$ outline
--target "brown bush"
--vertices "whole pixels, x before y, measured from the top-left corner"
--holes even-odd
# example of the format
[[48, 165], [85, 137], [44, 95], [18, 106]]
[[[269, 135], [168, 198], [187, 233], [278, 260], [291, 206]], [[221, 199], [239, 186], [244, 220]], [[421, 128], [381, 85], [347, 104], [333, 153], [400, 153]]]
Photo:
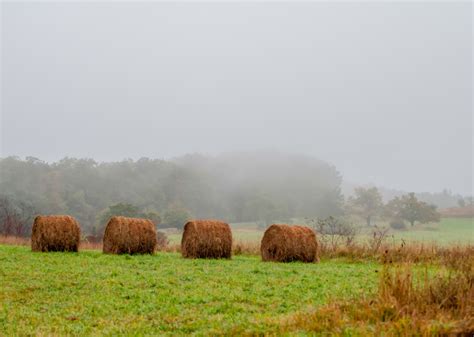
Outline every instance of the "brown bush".
[[229, 225], [225, 222], [214, 220], [193, 220], [186, 223], [182, 237], [181, 248], [182, 256], [186, 258], [231, 258], [232, 242], [232, 233]]
[[27, 238], [14, 236], [6, 236], [0, 235], [0, 244], [5, 245], [27, 246], [31, 246], [31, 238]]
[[260, 243], [256, 242], [251, 242], [239, 241], [234, 243], [233, 248], [233, 254], [237, 256], [238, 255], [251, 255], [249, 256], [255, 255], [259, 255], [260, 251]]
[[176, 253], [180, 253], [181, 251], [181, 244], [173, 244], [163, 247], [158, 247], [159, 251], [161, 252]]
[[36, 216], [32, 229], [31, 246], [33, 251], [45, 252], [60, 251], [77, 252], [80, 241], [80, 228], [78, 222], [73, 217], [65, 215], [53, 215], [49, 216]]
[[151, 220], [136, 218], [129, 218], [121, 216], [114, 216], [109, 221], [104, 232], [103, 243], [103, 252], [113, 254], [154, 254], [157, 244], [157, 235], [155, 226]]
[[318, 252], [318, 245], [314, 231], [311, 228], [303, 226], [292, 226], [281, 224], [274, 224], [268, 228], [265, 232], [261, 242], [261, 255], [263, 261], [267, 261], [288, 262], [295, 261], [312, 262], [319, 261]]
[[85, 242], [93, 244], [97, 244], [102, 242], [102, 237], [98, 235], [88, 235], [82, 240]]
[[165, 232], [157, 231], [157, 246], [159, 250], [164, 250], [168, 245], [169, 244], [169, 240], [167, 235]]

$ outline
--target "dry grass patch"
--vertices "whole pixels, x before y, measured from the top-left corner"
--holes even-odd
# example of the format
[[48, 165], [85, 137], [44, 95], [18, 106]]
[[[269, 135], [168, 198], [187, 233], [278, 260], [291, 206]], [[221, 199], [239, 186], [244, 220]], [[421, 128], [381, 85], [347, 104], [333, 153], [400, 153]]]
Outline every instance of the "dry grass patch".
[[257, 242], [253, 242], [239, 241], [234, 243], [233, 248], [233, 254], [236, 255], [253, 255], [255, 256], [260, 254], [260, 244]]
[[30, 246], [31, 244], [31, 239], [29, 238], [13, 236], [8, 236], [0, 235], [0, 244], [9, 245], [26, 246]]
[[[450, 254], [441, 260], [445, 267], [435, 273], [425, 268], [424, 272], [417, 271], [413, 265], [405, 264], [397, 266], [385, 265], [380, 276], [378, 290], [376, 297], [349, 301], [337, 301], [311, 312], [302, 312], [289, 316], [282, 324], [281, 332], [289, 333], [299, 331], [316, 333], [341, 335], [348, 334], [371, 336], [406, 336], [410, 335], [429, 336], [472, 336], [474, 332], [474, 261], [471, 247], [465, 251], [460, 250]], [[462, 262], [454, 263], [455, 256], [461, 252], [463, 257]]]

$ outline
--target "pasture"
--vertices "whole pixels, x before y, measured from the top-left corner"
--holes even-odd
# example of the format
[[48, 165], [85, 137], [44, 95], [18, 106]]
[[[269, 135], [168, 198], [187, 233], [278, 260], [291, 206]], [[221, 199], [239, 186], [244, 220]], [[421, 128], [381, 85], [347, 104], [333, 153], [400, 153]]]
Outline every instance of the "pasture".
[[459, 243], [470, 244], [474, 244], [474, 222], [472, 218], [442, 218], [440, 223], [433, 224], [417, 225], [413, 228], [408, 228], [404, 231], [392, 231], [395, 239], [403, 239], [409, 241], [436, 242], [438, 244], [442, 244], [446, 245]]
[[[472, 219], [443, 219], [440, 224], [419, 226], [405, 231], [398, 231], [387, 240], [396, 254], [389, 259], [383, 259], [384, 253], [353, 249], [353, 256], [326, 253], [320, 263], [263, 263], [254, 249], [263, 232], [247, 224], [234, 225], [233, 234], [236, 241], [250, 244], [250, 249], [228, 260], [183, 259], [177, 252], [159, 252], [154, 255], [107, 255], [97, 250], [83, 250], [78, 253], [32, 253], [27, 241], [9, 242], [25, 246], [0, 245], [0, 336], [63, 335], [113, 336], [118, 335], [249, 335], [298, 333], [302, 335], [328, 331], [343, 335], [377, 335], [389, 328], [393, 335], [416, 330], [421, 334], [431, 331], [472, 331], [470, 325], [466, 325], [474, 299], [472, 295], [472, 246], [455, 245], [456, 242], [472, 243]], [[424, 250], [422, 254], [413, 246], [397, 251], [402, 238], [406, 240], [440, 241], [445, 247]], [[424, 288], [412, 289], [412, 275], [422, 276]], [[393, 257], [399, 264], [408, 263], [409, 269], [398, 270], [389, 262]], [[453, 306], [445, 309], [439, 305], [449, 299], [455, 301]], [[170, 238], [173, 246], [180, 242], [180, 235], [176, 234]], [[386, 322], [387, 310], [404, 314], [391, 314], [389, 326]], [[405, 312], [407, 303], [414, 307], [411, 314]], [[437, 310], [422, 311], [429, 305]], [[430, 274], [443, 272], [430, 280]]]
[[362, 295], [370, 295], [376, 289], [378, 264], [374, 262], [351, 263], [340, 260], [326, 260], [319, 264], [288, 263], [262, 263], [259, 257], [237, 256], [230, 260], [188, 260], [175, 253], [158, 253], [153, 256], [105, 255], [97, 251], [83, 251], [79, 253], [32, 253], [28, 247], [0, 245], [0, 336], [23, 335], [62, 335], [66, 334], [95, 335], [217, 334], [266, 333], [278, 331], [280, 321], [290, 314], [312, 307], [323, 305], [338, 299], [358, 298]]
[[[472, 218], [442, 218], [439, 223], [417, 224], [412, 228], [408, 224], [406, 230], [390, 230], [387, 236], [387, 240], [396, 242], [401, 244], [402, 240], [412, 242], [413, 241], [446, 245], [461, 243], [462, 244], [474, 244], [474, 222]], [[231, 224], [233, 233], [234, 241], [242, 242], [259, 243], [264, 233], [263, 229], [258, 229], [256, 224], [252, 223]], [[179, 244], [181, 238], [181, 234], [173, 234], [169, 236], [170, 244]], [[370, 235], [371, 228], [362, 227], [359, 237], [363, 238]], [[380, 226], [388, 226], [388, 223], [381, 223]]]

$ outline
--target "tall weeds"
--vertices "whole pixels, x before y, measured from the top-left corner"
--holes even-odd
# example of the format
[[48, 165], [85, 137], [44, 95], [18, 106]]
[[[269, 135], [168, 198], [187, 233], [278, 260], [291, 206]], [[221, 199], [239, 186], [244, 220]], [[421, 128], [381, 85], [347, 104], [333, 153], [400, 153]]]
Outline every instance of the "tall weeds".
[[[444, 255], [442, 267], [422, 269], [412, 264], [393, 265], [389, 264], [384, 265], [380, 276], [378, 290], [374, 296], [348, 301], [337, 301], [311, 312], [300, 312], [289, 317], [281, 324], [281, 333], [304, 331], [319, 334], [378, 336], [472, 336], [474, 332], [474, 261], [471, 248], [468, 252], [460, 250], [453, 254]], [[462, 252], [462, 262], [456, 262], [455, 256]]]
[[[459, 245], [441, 246], [434, 243], [413, 242], [408, 244], [402, 240], [401, 243], [391, 242], [385, 239], [381, 240], [381, 235], [374, 235], [373, 239], [366, 242], [355, 242], [351, 240], [343, 244], [333, 245], [328, 245], [322, 244], [320, 239], [320, 256], [322, 260], [326, 260], [336, 258], [342, 258], [349, 261], [378, 261], [384, 264], [405, 263], [435, 263], [448, 266], [459, 270], [468, 268], [466, 261], [470, 259], [474, 259], [474, 245]], [[257, 242], [235, 241], [232, 249], [233, 255], [241, 255], [260, 256], [260, 244]], [[0, 236], [0, 244], [19, 245], [30, 245], [30, 239], [11, 236]], [[80, 248], [88, 250], [102, 250], [102, 242], [89, 242], [86, 240], [81, 242]], [[167, 244], [158, 247], [158, 251], [169, 252], [180, 252], [180, 244]]]

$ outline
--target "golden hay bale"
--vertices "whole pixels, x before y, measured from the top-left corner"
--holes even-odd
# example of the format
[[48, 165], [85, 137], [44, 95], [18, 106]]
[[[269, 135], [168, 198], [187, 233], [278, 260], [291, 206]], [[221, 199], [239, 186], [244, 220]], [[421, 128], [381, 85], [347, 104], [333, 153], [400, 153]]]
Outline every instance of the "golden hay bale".
[[267, 261], [288, 262], [295, 261], [312, 262], [319, 261], [318, 252], [318, 245], [314, 231], [311, 228], [303, 226], [291, 226], [283, 224], [274, 224], [266, 230], [262, 239], [260, 248], [263, 261]]
[[63, 251], [72, 252], [77, 252], [78, 250], [80, 239], [80, 228], [78, 222], [73, 217], [65, 215], [53, 215], [49, 216], [36, 216], [32, 229], [31, 245], [32, 251], [39, 252]]
[[151, 220], [147, 219], [133, 218], [129, 218], [121, 216], [114, 216], [109, 221], [106, 227], [103, 239], [103, 253], [118, 254], [153, 254], [155, 251], [157, 243], [157, 235], [155, 226]]
[[182, 256], [186, 258], [231, 258], [232, 242], [232, 233], [229, 225], [224, 222], [216, 220], [191, 220], [184, 225], [184, 230], [182, 238], [181, 247]]

